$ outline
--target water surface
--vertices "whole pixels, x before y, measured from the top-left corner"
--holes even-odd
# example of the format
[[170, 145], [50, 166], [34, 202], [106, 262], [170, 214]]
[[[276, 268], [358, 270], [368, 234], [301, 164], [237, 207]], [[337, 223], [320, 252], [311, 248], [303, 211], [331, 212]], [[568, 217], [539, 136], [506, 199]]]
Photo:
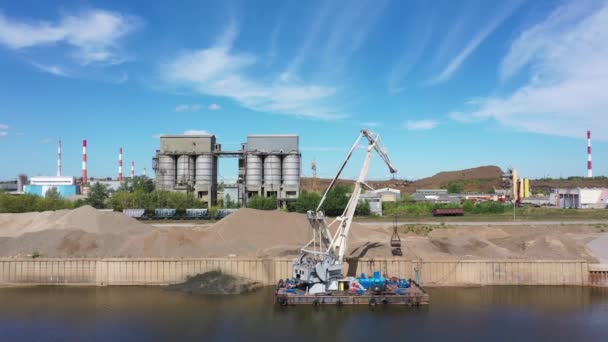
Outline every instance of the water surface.
[[75, 340], [84, 341], [176, 341], [180, 340], [223, 341], [362, 341], [406, 341], [410, 340], [453, 341], [608, 341], [608, 289], [569, 287], [505, 287], [447, 288], [429, 289], [432, 304], [425, 308], [379, 307], [373, 310], [366, 306], [337, 308], [332, 306], [318, 309], [307, 306], [283, 308], [272, 305], [272, 289], [266, 289], [250, 295], [220, 297], [197, 296], [165, 291], [157, 287], [75, 287], [0, 288], [0, 340], [21, 341]]

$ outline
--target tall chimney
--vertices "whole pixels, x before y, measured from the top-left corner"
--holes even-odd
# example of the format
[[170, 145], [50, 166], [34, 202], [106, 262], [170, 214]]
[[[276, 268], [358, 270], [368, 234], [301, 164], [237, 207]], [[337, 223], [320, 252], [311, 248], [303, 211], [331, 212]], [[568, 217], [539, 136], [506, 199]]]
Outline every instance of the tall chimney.
[[57, 175], [58, 177], [61, 176], [62, 170], [61, 160], [62, 158], [62, 147], [61, 140], [59, 140], [58, 142], [58, 146], [57, 165]]
[[84, 184], [88, 183], [87, 170], [87, 140], [85, 139], [82, 144], [83, 150], [82, 170], [82, 183]]
[[132, 161], [131, 166], [131, 177], [133, 178], [135, 175], [135, 166], [134, 161]]
[[123, 151], [122, 147], [119, 148], [118, 167], [118, 181], [123, 181], [123, 168], [122, 170], [123, 164]]
[[591, 137], [591, 132], [589, 129], [587, 132], [587, 177], [591, 178], [593, 177], [592, 166]]

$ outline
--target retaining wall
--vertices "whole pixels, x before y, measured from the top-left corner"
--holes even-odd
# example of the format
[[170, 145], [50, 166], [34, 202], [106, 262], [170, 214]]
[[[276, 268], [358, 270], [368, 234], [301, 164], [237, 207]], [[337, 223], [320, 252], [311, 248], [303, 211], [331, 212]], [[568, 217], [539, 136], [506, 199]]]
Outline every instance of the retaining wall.
[[[267, 285], [275, 285], [278, 279], [291, 277], [292, 258], [259, 259], [249, 258], [147, 259], [121, 259], [117, 258], [103, 259], [68, 259], [52, 258], [26, 259], [0, 258], [0, 284], [5, 285], [120, 285], [159, 285], [183, 282], [187, 276], [214, 270], [220, 270], [229, 274], [243, 276]], [[479, 260], [455, 261], [429, 261], [417, 262], [400, 258], [372, 259], [363, 258], [358, 260], [349, 260], [344, 267], [344, 275], [372, 274], [375, 270], [392, 276], [415, 279], [417, 269], [421, 283], [426, 286], [508, 285], [590, 285], [590, 266], [586, 261], [572, 260], [549, 261]]]

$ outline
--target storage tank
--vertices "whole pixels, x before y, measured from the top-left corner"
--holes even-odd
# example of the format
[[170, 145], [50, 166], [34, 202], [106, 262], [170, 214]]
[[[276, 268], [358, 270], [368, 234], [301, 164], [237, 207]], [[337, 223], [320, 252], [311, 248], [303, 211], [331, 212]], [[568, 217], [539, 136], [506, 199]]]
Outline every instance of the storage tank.
[[176, 165], [174, 157], [169, 155], [158, 155], [157, 187], [167, 190], [173, 189], [175, 185], [176, 179]]
[[282, 165], [283, 181], [283, 186], [294, 187], [299, 187], [300, 181], [300, 156], [296, 154], [289, 154], [284, 157]]
[[261, 187], [262, 179], [262, 160], [261, 156], [252, 154], [247, 154], [246, 159], [246, 186], [252, 188]]
[[263, 180], [265, 188], [268, 187], [274, 187], [279, 188], [281, 184], [281, 158], [276, 155], [269, 155], [264, 158], [263, 167], [264, 165], [263, 174]]
[[195, 183], [198, 185], [212, 185], [216, 183], [217, 175], [216, 161], [214, 155], [198, 155], [196, 158], [196, 172]]
[[188, 155], [182, 155], [177, 158], [177, 184], [186, 184], [194, 180], [194, 162], [192, 157]]

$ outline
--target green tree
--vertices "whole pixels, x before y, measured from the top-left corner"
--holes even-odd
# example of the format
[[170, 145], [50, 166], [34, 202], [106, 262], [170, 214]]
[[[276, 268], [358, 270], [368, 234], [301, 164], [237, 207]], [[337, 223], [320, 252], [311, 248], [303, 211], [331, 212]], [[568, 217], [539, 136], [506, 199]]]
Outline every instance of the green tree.
[[276, 210], [278, 207], [277, 197], [264, 197], [255, 195], [248, 200], [247, 204], [248, 208], [256, 209], [261, 210]]
[[89, 205], [93, 206], [94, 208], [101, 209], [105, 208], [106, 202], [109, 196], [109, 191], [106, 185], [99, 183], [95, 183], [90, 187], [90, 191], [88, 195], [87, 201]]
[[146, 176], [136, 176], [126, 180], [121, 184], [119, 191], [137, 192], [150, 193], [155, 190], [155, 186], [154, 181]]
[[298, 198], [294, 203], [294, 208], [296, 212], [301, 213], [305, 213], [311, 210], [315, 210], [319, 203], [321, 199], [320, 193], [303, 191]]
[[49, 199], [50, 200], [59, 200], [62, 198], [57, 189], [58, 188], [53, 187], [49, 189], [48, 189], [45, 194], [45, 198]]
[[324, 203], [323, 204], [322, 209], [327, 216], [337, 216], [341, 214], [345, 209], [349, 199], [349, 195], [352, 191], [352, 188], [350, 186], [343, 184], [336, 184], [332, 189], [327, 195]]
[[447, 186], [448, 193], [454, 194], [457, 193], [462, 193], [463, 191], [463, 186], [461, 183], [457, 182], [449, 182]]
[[363, 202], [359, 202], [356, 208], [355, 213], [356, 216], [370, 216], [371, 214], [370, 206], [368, 201], [361, 201]]

